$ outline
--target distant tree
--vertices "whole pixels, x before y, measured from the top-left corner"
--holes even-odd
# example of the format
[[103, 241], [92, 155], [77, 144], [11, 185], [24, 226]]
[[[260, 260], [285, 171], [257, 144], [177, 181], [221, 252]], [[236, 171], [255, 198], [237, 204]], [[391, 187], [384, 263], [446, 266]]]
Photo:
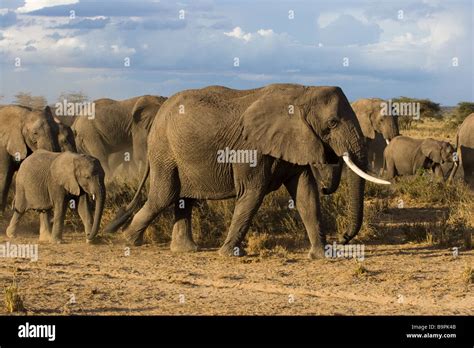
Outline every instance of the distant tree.
[[62, 92], [58, 98], [58, 102], [63, 103], [65, 99], [67, 102], [76, 103], [80, 103], [85, 102], [89, 100], [89, 98], [86, 94], [81, 91], [74, 91], [70, 92]]
[[474, 113], [474, 103], [470, 102], [459, 102], [454, 112], [455, 117], [459, 123], [462, 123], [466, 117], [472, 113]]
[[[429, 99], [419, 99], [402, 96], [397, 98], [392, 99], [392, 103], [419, 103], [420, 107], [420, 118], [432, 118], [441, 119], [442, 115], [440, 104], [434, 102]], [[408, 116], [399, 116], [399, 124], [400, 128], [405, 130], [410, 129], [413, 125], [414, 120], [413, 115]]]
[[20, 105], [29, 107], [35, 109], [42, 109], [47, 105], [47, 101], [45, 97], [41, 96], [32, 96], [31, 93], [21, 92], [20, 92], [15, 95], [15, 98], [14, 103]]

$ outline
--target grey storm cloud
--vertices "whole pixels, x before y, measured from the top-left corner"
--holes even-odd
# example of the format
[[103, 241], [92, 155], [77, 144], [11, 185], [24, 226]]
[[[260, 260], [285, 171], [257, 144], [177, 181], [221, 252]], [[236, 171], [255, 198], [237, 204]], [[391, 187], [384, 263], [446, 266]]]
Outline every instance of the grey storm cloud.
[[57, 26], [56, 29], [101, 29], [105, 27], [110, 21], [110, 19], [108, 18], [95, 18], [91, 19], [88, 18], [84, 19], [75, 19], [68, 23]]
[[17, 22], [17, 16], [15, 12], [11, 11], [8, 11], [4, 14], [0, 15], [0, 27], [6, 28], [4, 27], [9, 27], [16, 24]]
[[319, 33], [319, 39], [324, 45], [339, 46], [356, 44], [354, 45], [364, 45], [378, 42], [380, 35], [382, 32], [381, 28], [376, 24], [365, 24], [350, 15], [344, 15], [340, 16], [335, 20], [323, 28], [320, 28]]
[[117, 25], [120, 30], [134, 30], [138, 29], [151, 30], [177, 30], [182, 29], [186, 27], [186, 20], [158, 19], [151, 19], [142, 21], [136, 20], [126, 20], [118, 22]]

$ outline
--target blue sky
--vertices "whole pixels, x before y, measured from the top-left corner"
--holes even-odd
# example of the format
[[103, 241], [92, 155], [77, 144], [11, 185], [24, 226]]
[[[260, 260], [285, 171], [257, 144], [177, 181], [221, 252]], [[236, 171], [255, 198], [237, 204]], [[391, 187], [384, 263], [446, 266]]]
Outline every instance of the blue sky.
[[[201, 0], [188, 1], [120, 0], [116, 1], [78, 0], [0, 0], [0, 94], [5, 96], [0, 102], [11, 102], [15, 93], [23, 91], [46, 96], [49, 102], [54, 102], [61, 92], [81, 90], [92, 98], [107, 97], [119, 99], [145, 94], [170, 95], [180, 90], [216, 84], [242, 89], [253, 88], [276, 82], [300, 83], [307, 85], [339, 85], [351, 100], [366, 97], [390, 98], [403, 95], [431, 99], [444, 105], [453, 105], [460, 101], [473, 101], [473, 39], [473, 0], [413, 0], [409, 1], [359, 0], [328, 0], [322, 1], [300, 0], [235, 0], [223, 1]], [[239, 58], [239, 66], [234, 66], [235, 58]], [[130, 66], [123, 64], [128, 57]]]

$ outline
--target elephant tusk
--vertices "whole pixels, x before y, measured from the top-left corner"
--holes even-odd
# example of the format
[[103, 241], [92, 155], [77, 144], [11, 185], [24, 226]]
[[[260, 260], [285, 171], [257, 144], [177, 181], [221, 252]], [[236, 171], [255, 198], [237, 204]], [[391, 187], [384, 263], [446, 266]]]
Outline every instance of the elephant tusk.
[[391, 183], [388, 181], [373, 177], [369, 175], [363, 171], [352, 162], [347, 152], [343, 154], [343, 159], [347, 166], [352, 170], [358, 175], [363, 178], [367, 180], [375, 183], [380, 184], [390, 185]]
[[389, 145], [390, 141], [387, 139], [385, 139], [387, 145]]
[[93, 195], [92, 193], [92, 200], [95, 201], [95, 197], [96, 198], [94, 193]]

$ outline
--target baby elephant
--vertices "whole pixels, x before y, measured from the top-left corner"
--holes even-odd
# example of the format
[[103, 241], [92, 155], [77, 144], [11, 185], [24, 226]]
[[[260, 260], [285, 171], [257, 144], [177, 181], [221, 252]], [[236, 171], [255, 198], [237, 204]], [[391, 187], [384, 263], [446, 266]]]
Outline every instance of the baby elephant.
[[[26, 210], [37, 210], [40, 214], [40, 241], [50, 241], [60, 244], [68, 202], [75, 197], [79, 197], [78, 212], [84, 225], [87, 241], [92, 242], [98, 231], [104, 206], [106, 192], [104, 182], [104, 172], [98, 160], [90, 156], [69, 152], [56, 153], [43, 150], [37, 150], [22, 162], [16, 178], [16, 190], [14, 204], [14, 214], [7, 229], [7, 237], [15, 237], [18, 222]], [[52, 231], [51, 229], [50, 218], [51, 210], [54, 211]], [[90, 199], [95, 200], [95, 209], [92, 221], [92, 203]]]
[[396, 176], [411, 175], [415, 174], [420, 168], [428, 169], [432, 169], [436, 176], [444, 180], [447, 173], [443, 173], [443, 167], [445, 171], [452, 169], [455, 164], [455, 149], [450, 143], [429, 138], [425, 139], [416, 139], [405, 136], [397, 136], [389, 143], [384, 152], [384, 160], [385, 164], [384, 169], [386, 172], [386, 178], [391, 179]]

